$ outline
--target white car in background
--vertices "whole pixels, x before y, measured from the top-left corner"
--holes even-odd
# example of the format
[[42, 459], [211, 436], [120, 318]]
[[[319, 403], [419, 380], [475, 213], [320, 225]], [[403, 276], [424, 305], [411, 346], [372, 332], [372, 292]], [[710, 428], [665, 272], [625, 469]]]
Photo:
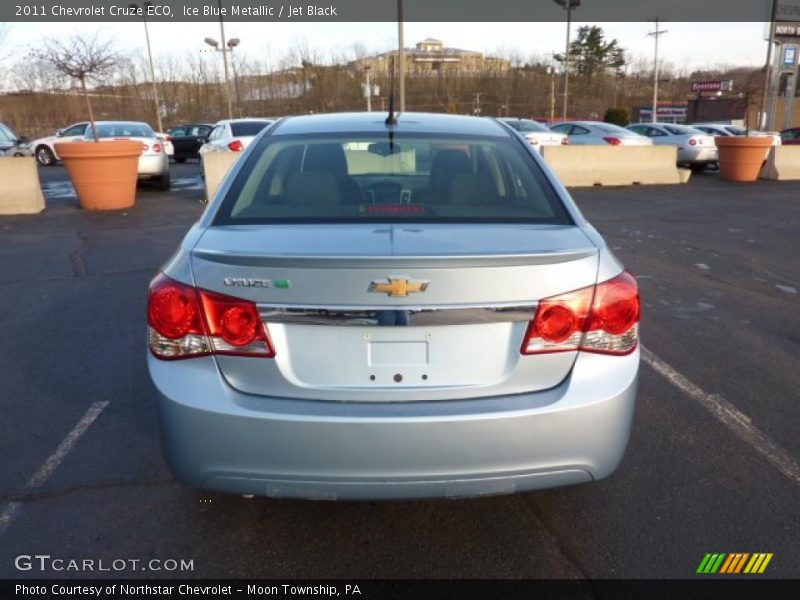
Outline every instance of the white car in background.
[[503, 117], [505, 118], [498, 118], [499, 121], [506, 124], [516, 131], [529, 142], [531, 146], [541, 150], [542, 146], [553, 145], [566, 145], [570, 143], [569, 138], [564, 134], [553, 131], [545, 125], [534, 120], [530, 119]]
[[[141, 122], [117, 121], [100, 121], [96, 123], [97, 135], [101, 143], [107, 140], [130, 140], [142, 142], [143, 150], [138, 162], [138, 180], [155, 180], [162, 191], [169, 190], [171, 185], [169, 167], [169, 160], [164, 148], [163, 140], [159, 137], [147, 123]], [[73, 140], [75, 142], [92, 142], [94, 138], [92, 128], [88, 127], [84, 138]]]
[[695, 123], [690, 126], [713, 136], [732, 137], [746, 136], [746, 135], [759, 137], [764, 136], [772, 137], [773, 142], [772, 146], [778, 146], [782, 145], [781, 137], [779, 132], [748, 131], [744, 129], [730, 124], [722, 123]]
[[73, 124], [63, 129], [59, 129], [55, 135], [37, 139], [30, 143], [38, 163], [43, 166], [54, 166], [60, 159], [55, 150], [55, 143], [68, 142], [78, 140], [82, 140], [85, 136], [90, 124], [88, 121]]
[[165, 150], [165, 152], [168, 157], [172, 157], [174, 154], [174, 148], [171, 137], [168, 133], [160, 132], [156, 132], [156, 136], [161, 140]]
[[718, 152], [714, 138], [703, 131], [686, 125], [662, 123], [639, 123], [628, 126], [630, 130], [647, 137], [656, 145], [669, 145], [678, 147], [677, 160], [678, 166], [688, 167], [697, 172], [702, 171], [706, 166], [718, 164]]
[[210, 132], [207, 140], [198, 151], [201, 155], [208, 152], [224, 151], [241, 152], [247, 147], [256, 135], [277, 119], [259, 118], [240, 118], [218, 121]]
[[564, 121], [550, 127], [552, 131], [568, 136], [569, 144], [578, 145], [647, 146], [653, 143], [649, 139], [629, 130], [613, 124], [597, 121]]

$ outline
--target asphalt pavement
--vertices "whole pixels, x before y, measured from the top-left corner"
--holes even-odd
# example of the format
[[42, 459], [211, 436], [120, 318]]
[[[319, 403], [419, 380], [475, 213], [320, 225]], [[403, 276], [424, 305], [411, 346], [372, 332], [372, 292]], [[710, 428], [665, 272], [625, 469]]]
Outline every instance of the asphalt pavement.
[[[15, 556], [38, 553], [66, 559], [192, 559], [192, 572], [122, 570], [116, 576], [396, 578], [523, 577], [692, 577], [706, 552], [768, 552], [774, 555], [764, 577], [800, 577], [800, 482], [791, 471], [800, 459], [800, 183], [761, 182], [751, 185], [726, 184], [714, 174], [695, 176], [689, 185], [583, 189], [573, 191], [579, 206], [639, 280], [643, 299], [642, 339], [651, 359], [642, 365], [640, 391], [630, 445], [620, 470], [610, 478], [593, 484], [516, 495], [466, 500], [341, 503], [250, 499], [190, 489], [174, 481], [160, 457], [152, 387], [145, 364], [146, 285], [204, 207], [197, 163], [173, 166], [174, 191], [166, 193], [142, 185], [134, 209], [106, 214], [79, 211], [62, 167], [40, 169], [48, 207], [41, 216], [0, 217], [0, 324], [4, 339], [0, 355], [0, 577], [95, 576], [99, 573], [18, 571]], [[82, 423], [82, 436], [65, 445], [69, 433]]]

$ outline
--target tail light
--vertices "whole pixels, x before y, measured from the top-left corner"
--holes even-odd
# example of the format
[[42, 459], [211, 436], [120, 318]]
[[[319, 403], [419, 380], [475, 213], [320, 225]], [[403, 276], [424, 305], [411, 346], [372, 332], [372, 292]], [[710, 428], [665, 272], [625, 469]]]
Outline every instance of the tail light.
[[265, 325], [261, 321], [256, 305], [252, 302], [192, 287], [159, 274], [150, 285], [148, 305], [149, 345], [152, 353], [160, 359], [179, 359], [214, 354], [273, 358], [275, 353]]
[[570, 141], [568, 137], [564, 137], [563, 139], [562, 137], [561, 144], [564, 145], [570, 145]]
[[228, 144], [228, 148], [232, 151], [237, 152], [243, 151], [244, 147], [241, 141], [239, 140], [234, 140]]
[[162, 149], [162, 148], [161, 144], [157, 143], [153, 145], [152, 150], [157, 153], [161, 153]]
[[609, 144], [615, 146], [619, 145], [622, 143], [620, 139], [616, 137], [608, 136], [610, 137], [603, 137], [603, 140], [607, 142]]
[[695, 139], [693, 138], [688, 141], [688, 142], [690, 146], [694, 146], [697, 145], [698, 141]]
[[583, 351], [607, 354], [623, 355], [632, 352], [638, 344], [638, 326], [640, 314], [640, 306], [637, 281], [629, 273], [624, 272], [618, 276], [599, 284], [540, 301], [535, 317], [529, 324], [521, 349], [521, 354], [533, 354], [572, 351]]

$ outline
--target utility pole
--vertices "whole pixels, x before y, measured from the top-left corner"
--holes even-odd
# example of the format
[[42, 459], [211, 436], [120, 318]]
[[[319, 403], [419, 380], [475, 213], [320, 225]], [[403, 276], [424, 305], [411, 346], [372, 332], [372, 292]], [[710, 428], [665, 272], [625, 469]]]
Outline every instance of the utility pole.
[[364, 65], [365, 77], [365, 88], [366, 102], [367, 112], [372, 112], [371, 101], [372, 91], [371, 87], [370, 78], [370, 65]]
[[398, 22], [398, 32], [399, 84], [398, 88], [399, 96], [399, 110], [401, 113], [405, 112], [405, 50], [404, 37], [403, 14], [403, 0], [397, 0]]
[[659, 42], [659, 37], [665, 33], [667, 33], [667, 30], [660, 30], [659, 27], [661, 21], [657, 16], [653, 21], [655, 24], [655, 31], [647, 34], [653, 37], [655, 42], [654, 65], [653, 101], [652, 106], [652, 117], [651, 122], [656, 123], [657, 121], [658, 92], [659, 74], [659, 64], [658, 60]]
[[764, 83], [760, 106], [758, 128], [762, 130], [769, 129], [769, 123], [771, 120], [767, 113], [767, 99], [770, 93], [772, 80], [774, 76], [772, 66], [772, 54], [775, 43], [774, 39], [777, 4], [777, 0], [772, 0], [770, 23], [769, 24], [769, 36], [766, 61], [765, 62], [765, 72]]
[[[146, 44], [148, 55], [149, 66], [152, 90], [155, 107], [158, 132], [163, 132], [163, 128], [161, 116], [161, 110], [155, 74], [147, 21], [147, 12], [152, 3], [148, 1], [143, 3], [142, 16], [146, 38]], [[132, 8], [139, 8], [135, 2], [128, 5]]]
[[551, 52], [546, 55], [550, 57], [550, 65], [548, 68], [550, 76], [550, 117], [549, 122], [552, 126], [555, 116], [555, 82], [556, 78], [555, 69], [555, 52]]
[[473, 108], [473, 114], [477, 116], [481, 115], [480, 97], [482, 93], [478, 92], [474, 94], [475, 100], [475, 102]]

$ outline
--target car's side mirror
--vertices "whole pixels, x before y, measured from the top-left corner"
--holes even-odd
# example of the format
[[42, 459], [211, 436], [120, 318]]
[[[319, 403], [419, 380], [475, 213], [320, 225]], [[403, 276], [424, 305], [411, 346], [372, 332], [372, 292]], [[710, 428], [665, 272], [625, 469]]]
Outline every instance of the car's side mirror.
[[56, 133], [56, 137], [60, 137], [63, 136], [64, 130], [62, 129], [58, 129]]

